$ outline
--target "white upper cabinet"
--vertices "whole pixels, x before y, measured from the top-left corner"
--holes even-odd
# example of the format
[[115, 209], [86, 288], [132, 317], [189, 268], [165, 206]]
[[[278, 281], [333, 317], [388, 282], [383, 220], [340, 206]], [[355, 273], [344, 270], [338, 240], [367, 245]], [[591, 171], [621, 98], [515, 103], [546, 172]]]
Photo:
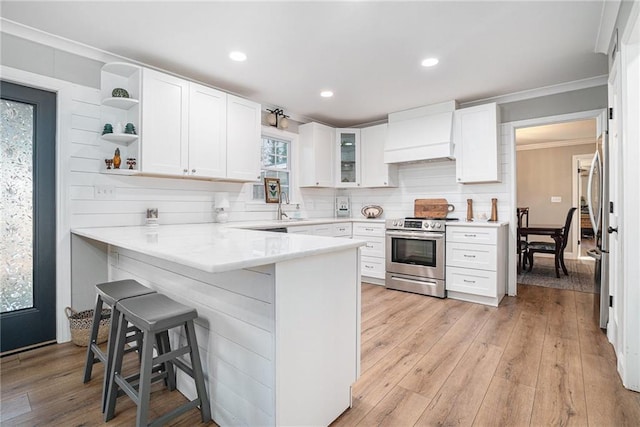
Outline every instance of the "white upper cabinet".
[[227, 140], [226, 134], [227, 95], [223, 92], [194, 83], [190, 83], [189, 92], [189, 151], [188, 162], [189, 174], [200, 177], [217, 178], [226, 178]]
[[260, 179], [261, 166], [260, 162], [261, 138], [261, 105], [257, 103], [231, 95], [227, 95], [227, 178], [244, 181], [255, 181]]
[[299, 126], [299, 181], [301, 187], [334, 187], [335, 184], [333, 175], [333, 171], [335, 147], [334, 143], [336, 134], [334, 128], [317, 123], [312, 122]]
[[456, 101], [449, 101], [443, 103], [426, 106], [389, 114], [388, 119], [388, 136], [385, 144], [384, 163], [396, 163], [447, 158], [453, 158], [452, 128], [453, 114], [456, 107]]
[[312, 122], [300, 126], [299, 173], [301, 187], [333, 187], [337, 188], [392, 187], [397, 186], [397, 165], [384, 164], [384, 149], [387, 136], [387, 125], [383, 124], [359, 129], [338, 129]]
[[456, 110], [454, 117], [454, 134], [456, 165], [456, 176], [459, 183], [501, 182], [501, 167], [499, 147], [499, 133], [498, 128], [500, 121], [497, 103], [491, 103], [473, 107]]
[[246, 181], [255, 181], [260, 178], [261, 108], [259, 104], [192, 82], [149, 69], [143, 69], [141, 105], [142, 115], [140, 136], [141, 156], [140, 168], [142, 173]]
[[141, 168], [143, 172], [174, 175], [185, 175], [188, 170], [188, 112], [189, 86], [187, 81], [149, 69], [143, 69], [142, 90], [142, 118], [141, 135], [143, 139]]
[[336, 188], [343, 188], [356, 187], [360, 186], [360, 169], [361, 165], [360, 154], [360, 129], [336, 129], [337, 151], [336, 183], [335, 184]]
[[360, 129], [360, 151], [361, 155], [360, 178], [361, 187], [393, 187], [397, 186], [397, 166], [394, 164], [388, 164], [384, 163], [384, 148], [387, 137], [387, 123]]

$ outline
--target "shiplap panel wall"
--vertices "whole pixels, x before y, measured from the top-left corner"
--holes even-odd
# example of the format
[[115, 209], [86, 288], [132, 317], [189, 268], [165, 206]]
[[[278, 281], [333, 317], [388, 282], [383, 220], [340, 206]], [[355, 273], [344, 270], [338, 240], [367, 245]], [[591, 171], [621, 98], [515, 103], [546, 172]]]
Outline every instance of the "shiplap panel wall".
[[[119, 248], [118, 258], [110, 258], [110, 277], [114, 280], [133, 278], [177, 301], [197, 309], [198, 317], [195, 322], [195, 327], [213, 418], [222, 425], [275, 425], [275, 350], [274, 275], [273, 266], [215, 274], [206, 273]], [[192, 379], [179, 372], [178, 382], [181, 389], [192, 399], [196, 396]], [[186, 340], [182, 331], [179, 335], [173, 330], [171, 334], [172, 347], [176, 347], [179, 339], [183, 346]]]
[[[105, 141], [100, 138], [103, 122], [101, 118], [100, 91], [76, 85], [73, 95], [73, 106], [70, 112], [72, 126], [69, 144], [70, 157], [67, 162], [70, 173], [70, 199], [71, 227], [144, 225], [146, 208], [159, 208], [161, 224], [214, 222], [214, 196], [218, 192], [227, 192], [230, 202], [230, 221], [275, 219], [275, 207], [268, 209], [255, 209], [247, 202], [250, 192], [250, 184], [161, 177], [108, 175], [100, 173], [105, 158], [111, 158], [118, 144]], [[319, 210], [313, 212], [330, 217], [333, 213], [333, 190], [331, 196], [320, 196]], [[111, 186], [115, 188], [115, 200], [104, 200], [95, 198], [95, 186]], [[126, 167], [124, 160], [122, 167]]]

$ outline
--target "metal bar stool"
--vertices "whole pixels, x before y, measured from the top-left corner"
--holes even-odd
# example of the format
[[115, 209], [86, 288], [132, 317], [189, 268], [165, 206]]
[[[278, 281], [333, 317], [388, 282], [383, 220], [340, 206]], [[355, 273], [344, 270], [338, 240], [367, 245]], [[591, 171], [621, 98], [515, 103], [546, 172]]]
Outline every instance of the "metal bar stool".
[[[126, 299], [156, 293], [156, 291], [146, 287], [134, 280], [122, 280], [109, 282], [96, 285], [97, 294], [90, 340], [87, 351], [83, 382], [87, 383], [91, 378], [94, 363], [98, 362], [102, 362], [105, 368], [104, 372], [102, 402], [102, 409], [104, 413], [106, 399], [108, 382], [113, 358], [113, 354], [117, 328], [114, 326], [114, 322], [119, 318], [118, 313], [117, 302]], [[110, 327], [106, 355], [100, 348], [97, 343], [97, 339], [100, 320], [104, 318], [102, 314], [103, 305], [111, 306], [111, 323]], [[140, 338], [134, 335], [128, 338], [129, 342]]]
[[[120, 391], [126, 393], [137, 405], [136, 426], [160, 425], [177, 416], [200, 405], [202, 422], [211, 421], [211, 412], [206, 390], [193, 321], [197, 316], [197, 310], [181, 304], [161, 294], [157, 293], [119, 301], [117, 305], [120, 315], [118, 322], [113, 368], [110, 375], [105, 416], [105, 423], [114, 417], [117, 397]], [[173, 366], [179, 368], [194, 379], [197, 393], [197, 398], [178, 407], [148, 424], [148, 417], [151, 387], [151, 383], [174, 375]], [[121, 374], [125, 345], [126, 329], [129, 322], [142, 331], [142, 359], [140, 373], [126, 377]], [[186, 345], [173, 350], [169, 346], [167, 330], [184, 326], [186, 338]], [[170, 367], [153, 376], [154, 366], [163, 365]], [[190, 354], [191, 368], [178, 357]], [[159, 351], [158, 357], [153, 357], [154, 343], [157, 339]], [[175, 385], [175, 378], [168, 378], [169, 390]]]

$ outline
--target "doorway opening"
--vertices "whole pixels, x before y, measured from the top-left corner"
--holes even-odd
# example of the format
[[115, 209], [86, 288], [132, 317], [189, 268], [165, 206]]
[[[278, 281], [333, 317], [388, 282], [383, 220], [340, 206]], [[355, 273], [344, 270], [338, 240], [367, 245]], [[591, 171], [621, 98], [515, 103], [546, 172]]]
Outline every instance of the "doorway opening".
[[[555, 254], [551, 253], [535, 253], [532, 271], [528, 265], [517, 277], [517, 283], [594, 292], [593, 273], [594, 263], [591, 257], [582, 258], [581, 237], [584, 228], [585, 236], [589, 237], [587, 226], [590, 222], [586, 208], [586, 179], [584, 183], [584, 193], [578, 187], [582, 184], [578, 179], [578, 169], [584, 166], [588, 177], [590, 163], [595, 153], [598, 129], [596, 116], [570, 119], [560, 117], [554, 121], [520, 127], [515, 130], [516, 168], [516, 208], [528, 208], [528, 221], [530, 227], [539, 227], [554, 228], [561, 234], [569, 211], [573, 207], [578, 208], [572, 217], [564, 251], [564, 258], [569, 276], [564, 275], [560, 268], [560, 279], [555, 276]], [[542, 242], [553, 246], [557, 243], [552, 237], [543, 235], [527, 235], [528, 241]], [[584, 162], [576, 163], [576, 157], [584, 158]], [[581, 200], [580, 195], [584, 195], [584, 205]], [[582, 213], [584, 207], [586, 218]]]

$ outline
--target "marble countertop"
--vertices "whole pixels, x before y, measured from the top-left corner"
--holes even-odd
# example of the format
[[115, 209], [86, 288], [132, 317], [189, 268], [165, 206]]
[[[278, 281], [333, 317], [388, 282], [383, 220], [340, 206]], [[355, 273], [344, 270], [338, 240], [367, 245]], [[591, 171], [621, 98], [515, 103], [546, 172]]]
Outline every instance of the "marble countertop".
[[[240, 225], [250, 227], [259, 227], [260, 221], [252, 224], [239, 223], [215, 224], [210, 223], [202, 224], [162, 225], [154, 227], [141, 226], [86, 228], [72, 228], [73, 234], [138, 252], [212, 273], [228, 271], [265, 265], [303, 257], [363, 246], [366, 242], [347, 238], [315, 236], [250, 230], [236, 228]], [[287, 221], [286, 224], [309, 224], [304, 221]], [[267, 223], [273, 224], [274, 220]]]

